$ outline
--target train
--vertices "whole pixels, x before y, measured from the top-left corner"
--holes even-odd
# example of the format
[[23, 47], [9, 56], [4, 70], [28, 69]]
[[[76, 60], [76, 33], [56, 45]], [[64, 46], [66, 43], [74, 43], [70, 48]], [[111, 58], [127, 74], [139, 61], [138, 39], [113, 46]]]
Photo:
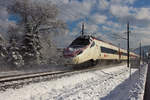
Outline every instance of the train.
[[[91, 62], [93, 64], [97, 62], [98, 60], [101, 64], [104, 61], [111, 62], [109, 61], [114, 61], [119, 62], [126, 61], [128, 57], [127, 56], [127, 50], [123, 49], [108, 42], [106, 42], [95, 37], [90, 35], [81, 35], [75, 39], [70, 45], [63, 50], [63, 55], [65, 59], [65, 64], [73, 64], [73, 65], [77, 64], [81, 64], [87, 62]], [[135, 59], [139, 57], [140, 56], [134, 53], [135, 52], [130, 52], [129, 55], [130, 59]]]

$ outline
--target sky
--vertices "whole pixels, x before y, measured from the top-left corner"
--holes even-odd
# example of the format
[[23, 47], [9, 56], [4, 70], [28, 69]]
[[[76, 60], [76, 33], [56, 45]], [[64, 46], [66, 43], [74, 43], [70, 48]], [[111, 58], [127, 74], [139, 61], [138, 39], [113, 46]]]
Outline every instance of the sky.
[[127, 31], [126, 25], [128, 21], [130, 24], [130, 44], [131, 42], [130, 48], [136, 48], [139, 46], [139, 42], [141, 41], [143, 46], [144, 45], [149, 45], [150, 43], [150, 16], [150, 1], [148, 0], [54, 0], [50, 0], [52, 1], [52, 3], [56, 4], [59, 9], [60, 9], [59, 18], [63, 20], [68, 23], [67, 24], [69, 29], [69, 33], [70, 37], [74, 37], [79, 35], [80, 34], [82, 22], [83, 23], [85, 24], [85, 32], [103, 40], [110, 42], [117, 45], [120, 43], [122, 48], [126, 48], [126, 42], [128, 42], [124, 39], [127, 37], [126, 31]]
[[[144, 45], [150, 45], [150, 15], [150, 1], [148, 0], [40, 0], [43, 1], [51, 1], [51, 3], [56, 5], [59, 11], [58, 19], [60, 19], [67, 23], [67, 27], [68, 29], [65, 36], [60, 36], [62, 41], [63, 40], [65, 41], [64, 42], [60, 44], [60, 41], [55, 42], [57, 43], [61, 46], [65, 46], [69, 44], [73, 39], [80, 35], [81, 27], [82, 23], [86, 24], [85, 25], [85, 34], [95, 35], [94, 36], [105, 41], [110, 42], [116, 45], [120, 44], [122, 48], [126, 48], [127, 44], [126, 43], [127, 41], [122, 38], [126, 38], [126, 25], [128, 21], [130, 24], [130, 48], [136, 48], [139, 46], [139, 42], [141, 41], [143, 46]], [[0, 28], [0, 33], [6, 30], [9, 24], [13, 24], [15, 23], [12, 17], [17, 18], [12, 15], [9, 15], [4, 5], [6, 5], [13, 1], [14, 0], [6, 0], [7, 2], [0, 0], [0, 24], [1, 30]], [[56, 39], [59, 40], [61, 39]]]

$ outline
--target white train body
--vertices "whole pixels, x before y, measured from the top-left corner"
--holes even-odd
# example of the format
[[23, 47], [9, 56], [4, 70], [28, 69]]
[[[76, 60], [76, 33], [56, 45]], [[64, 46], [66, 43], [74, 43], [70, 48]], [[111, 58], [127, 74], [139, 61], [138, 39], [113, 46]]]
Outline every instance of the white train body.
[[[76, 39], [65, 49], [64, 50], [63, 54], [66, 60], [66, 62], [64, 63], [71, 64], [79, 64], [83, 63], [87, 61], [94, 60], [92, 61], [101, 60], [116, 60], [120, 61], [123, 60], [127, 60], [127, 51], [111, 44], [97, 39], [91, 36], [81, 36]], [[130, 58], [135, 58], [139, 56], [137, 55], [136, 54], [131, 52], [130, 54]]]

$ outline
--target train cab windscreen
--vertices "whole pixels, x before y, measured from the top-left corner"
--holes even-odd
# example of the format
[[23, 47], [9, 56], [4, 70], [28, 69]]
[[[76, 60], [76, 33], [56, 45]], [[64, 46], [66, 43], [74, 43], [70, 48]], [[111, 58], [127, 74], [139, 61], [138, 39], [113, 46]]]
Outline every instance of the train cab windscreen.
[[86, 38], [80, 37], [76, 39], [70, 44], [69, 48], [70, 47], [75, 48], [81, 48], [86, 46], [90, 44], [89, 38]]

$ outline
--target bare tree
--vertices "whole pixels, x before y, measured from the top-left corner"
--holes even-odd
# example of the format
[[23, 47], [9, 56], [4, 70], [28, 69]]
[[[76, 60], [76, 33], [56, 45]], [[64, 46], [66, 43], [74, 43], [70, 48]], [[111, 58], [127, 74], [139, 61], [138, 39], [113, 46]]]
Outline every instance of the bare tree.
[[8, 8], [9, 13], [10, 13], [18, 17], [17, 24], [19, 27], [17, 28], [23, 28], [24, 36], [23, 35], [22, 48], [22, 53], [25, 61], [28, 60], [27, 62], [32, 59], [29, 59], [29, 58], [37, 59], [41, 58], [41, 54], [40, 50], [42, 49], [42, 46], [40, 42], [40, 34], [42, 33], [46, 33], [46, 32], [50, 33], [50, 31], [54, 31], [56, 32], [61, 28], [66, 28], [64, 22], [61, 21], [57, 19], [58, 10], [57, 10], [56, 6], [51, 4], [51, 3], [47, 1], [33, 0], [14, 0], [13, 4], [10, 6]]
[[50, 29], [63, 28], [65, 28], [65, 24], [61, 21], [56, 19], [58, 12], [58, 11], [55, 5], [53, 5], [49, 2], [44, 1], [28, 0], [14, 0], [14, 4], [13, 5], [9, 7], [9, 12], [13, 14], [15, 14], [20, 17], [20, 21], [18, 22], [19, 24], [24, 26], [26, 32], [30, 32], [34, 33], [41, 30], [44, 31], [46, 31]]

